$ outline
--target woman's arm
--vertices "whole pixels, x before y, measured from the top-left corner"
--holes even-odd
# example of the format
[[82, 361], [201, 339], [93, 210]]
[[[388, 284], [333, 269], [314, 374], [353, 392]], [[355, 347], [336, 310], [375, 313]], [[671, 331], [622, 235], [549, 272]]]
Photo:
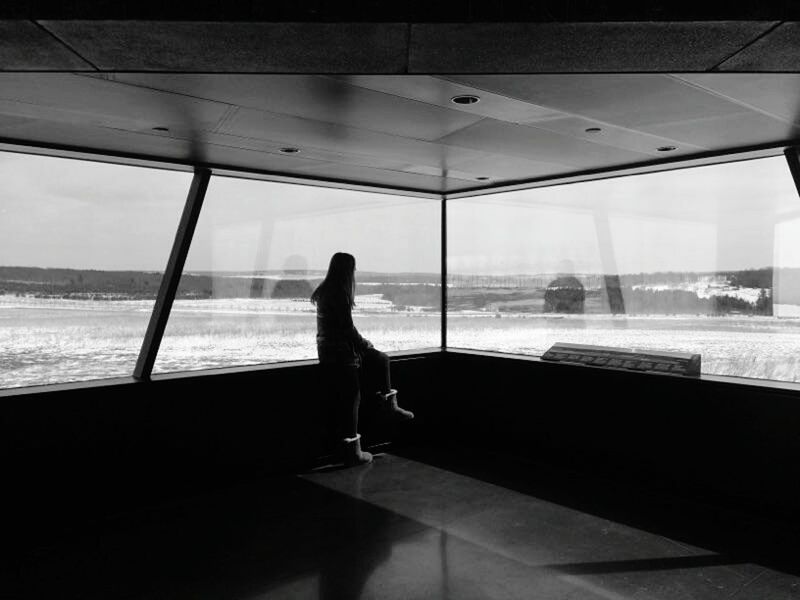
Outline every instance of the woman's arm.
[[345, 304], [345, 310], [343, 314], [343, 330], [347, 332], [356, 349], [360, 351], [373, 348], [372, 343], [368, 340], [360, 335], [352, 320], [352, 312], [350, 307]]

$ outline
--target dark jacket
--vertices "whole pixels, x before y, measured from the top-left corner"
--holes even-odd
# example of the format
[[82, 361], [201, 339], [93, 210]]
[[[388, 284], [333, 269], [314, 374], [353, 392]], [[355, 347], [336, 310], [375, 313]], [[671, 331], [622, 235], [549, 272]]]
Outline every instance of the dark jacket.
[[373, 347], [371, 343], [360, 335], [353, 323], [351, 309], [344, 296], [330, 294], [326, 297], [320, 298], [317, 304], [317, 347], [320, 363], [335, 364], [360, 367], [361, 358], [360, 354], [366, 350]]

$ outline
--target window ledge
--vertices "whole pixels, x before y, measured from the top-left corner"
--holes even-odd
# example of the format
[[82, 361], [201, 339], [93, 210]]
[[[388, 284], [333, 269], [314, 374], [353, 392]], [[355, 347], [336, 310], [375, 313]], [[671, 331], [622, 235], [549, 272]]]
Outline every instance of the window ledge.
[[[704, 374], [694, 377], [656, 373], [634, 372], [638, 375], [654, 377], [668, 377], [681, 380], [698, 381], [757, 388], [765, 388], [792, 393], [800, 393], [800, 382], [790, 382], [721, 375]], [[547, 364], [559, 367], [568, 367], [585, 368], [602, 371], [631, 372], [625, 369], [618, 369], [588, 365], [564, 364], [543, 360], [537, 356], [533, 356], [463, 348], [450, 348], [446, 350], [446, 354], [457, 354], [497, 358]]]
[[[302, 360], [197, 370], [155, 374], [151, 378], [152, 382], [177, 380], [213, 376], [231, 375], [245, 373], [262, 372], [312, 366], [320, 363], [317, 359]], [[0, 389], [0, 398], [63, 392], [74, 390], [89, 389], [120, 386], [125, 385], [144, 385], [150, 382], [138, 380], [131, 376], [113, 378], [37, 385], [13, 388]], [[386, 352], [396, 362], [415, 360], [442, 353], [439, 347], [410, 350]]]

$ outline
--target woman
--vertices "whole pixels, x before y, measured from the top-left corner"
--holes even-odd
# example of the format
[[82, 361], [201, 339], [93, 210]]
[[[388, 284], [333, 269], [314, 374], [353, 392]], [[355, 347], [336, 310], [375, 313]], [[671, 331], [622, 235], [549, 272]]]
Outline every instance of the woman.
[[408, 420], [414, 418], [414, 414], [397, 406], [397, 390], [391, 388], [389, 357], [373, 347], [371, 343], [359, 334], [352, 321], [355, 292], [355, 258], [350, 254], [338, 252], [332, 256], [326, 277], [311, 295], [311, 300], [317, 306], [317, 346], [320, 363], [324, 370], [327, 382], [335, 392], [338, 434], [344, 443], [346, 464], [353, 465], [370, 463], [372, 455], [361, 450], [360, 435], [357, 431], [360, 396], [360, 385], [359, 376], [361, 372], [374, 379], [378, 391], [376, 395], [386, 410], [399, 419]]

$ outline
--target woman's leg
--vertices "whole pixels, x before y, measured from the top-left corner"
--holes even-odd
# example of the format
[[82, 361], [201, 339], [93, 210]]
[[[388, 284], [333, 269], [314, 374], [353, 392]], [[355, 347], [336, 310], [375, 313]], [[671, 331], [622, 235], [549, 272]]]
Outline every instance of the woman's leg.
[[390, 361], [388, 355], [373, 348], [366, 351], [362, 356], [362, 368], [364, 372], [365, 388], [376, 394], [384, 406], [393, 416], [403, 420], [409, 420], [414, 418], [413, 413], [398, 406], [397, 401], [397, 391], [391, 387]]
[[337, 437], [343, 442], [346, 463], [350, 465], [364, 464], [372, 461], [371, 453], [361, 451], [360, 438], [358, 431], [358, 414], [360, 402], [360, 389], [358, 368], [354, 366], [332, 365], [325, 365], [329, 384], [334, 390]]
[[334, 401], [335, 425], [338, 439], [351, 438], [357, 436], [359, 406], [360, 402], [360, 389], [357, 368], [353, 366], [335, 365], [324, 365], [328, 386], [332, 389]]
[[391, 391], [390, 359], [386, 354], [374, 348], [370, 348], [362, 354], [362, 369], [364, 373], [365, 388], [371, 392], [379, 392], [385, 395]]

